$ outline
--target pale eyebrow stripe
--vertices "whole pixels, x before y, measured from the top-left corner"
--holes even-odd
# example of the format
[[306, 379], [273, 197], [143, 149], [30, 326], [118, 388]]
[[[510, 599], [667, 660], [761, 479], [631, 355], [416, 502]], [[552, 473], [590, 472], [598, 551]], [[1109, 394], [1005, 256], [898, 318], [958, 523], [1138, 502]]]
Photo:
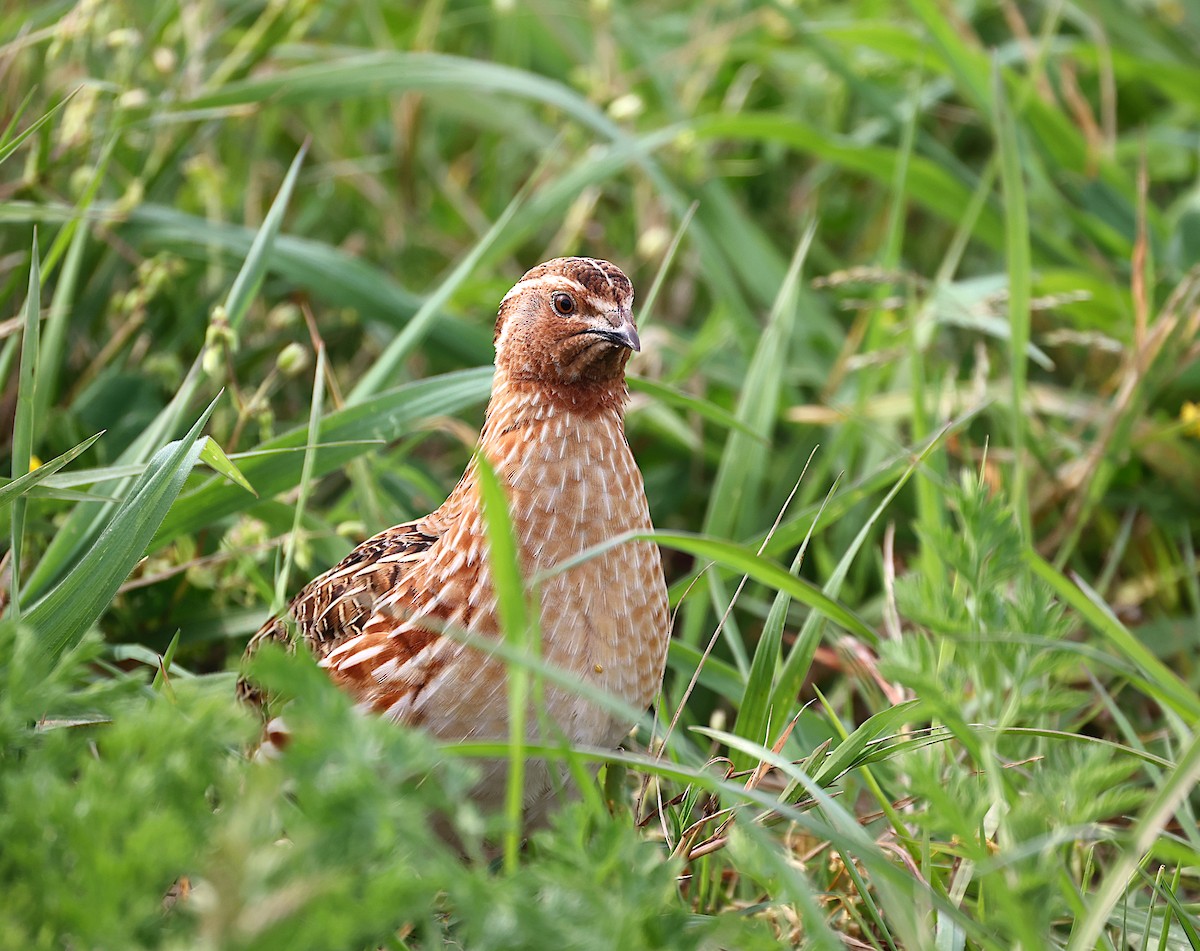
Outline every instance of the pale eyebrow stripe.
[[501, 305], [519, 292], [538, 287], [556, 284], [560, 285], [565, 284], [571, 285], [581, 294], [590, 296], [589, 291], [576, 280], [560, 274], [545, 275], [519, 282], [502, 298]]
[[[560, 280], [566, 280], [577, 289], [578, 296], [583, 300], [595, 311], [599, 313], [607, 313], [613, 309], [614, 299], [599, 297], [589, 291], [573, 280], [556, 278], [552, 279], [539, 278], [524, 283], [524, 289], [536, 287], [546, 283], [552, 283], [561, 285]], [[519, 285], [513, 290], [522, 289], [523, 285]], [[513, 292], [505, 297], [511, 296]]]
[[586, 297], [593, 310], [601, 313], [605, 313], [613, 309], [614, 300], [610, 299], [605, 299], [599, 298], [591, 294], [587, 294]]

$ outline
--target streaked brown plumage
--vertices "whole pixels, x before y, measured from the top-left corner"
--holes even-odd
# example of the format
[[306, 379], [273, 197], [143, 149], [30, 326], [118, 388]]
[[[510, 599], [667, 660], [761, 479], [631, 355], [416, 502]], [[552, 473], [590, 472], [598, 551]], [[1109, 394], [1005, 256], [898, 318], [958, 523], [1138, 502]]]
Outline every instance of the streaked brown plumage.
[[[585, 258], [561, 258], [532, 268], [502, 300], [496, 326], [496, 374], [479, 446], [507, 489], [522, 569], [526, 579], [618, 534], [651, 528], [642, 479], [624, 436], [625, 366], [631, 350], [641, 349], [631, 314], [633, 287], [612, 263]], [[366, 709], [401, 722], [418, 725], [445, 739], [508, 737], [506, 665], [444, 633], [448, 626], [493, 639], [500, 636], [474, 462], [443, 505], [425, 518], [393, 527], [363, 542], [342, 562], [307, 585], [289, 606], [300, 637], [336, 681]], [[669, 633], [668, 605], [659, 552], [651, 542], [627, 542], [551, 578], [540, 587], [543, 660], [639, 709], [649, 705], [660, 688]], [[584, 745], [615, 746], [632, 726], [564, 688], [545, 684], [546, 713], [567, 739]], [[539, 814], [552, 788], [552, 778], [543, 763], [530, 763], [526, 779], [526, 815]], [[487, 805], [503, 796], [503, 763], [488, 765], [476, 797]], [[249, 654], [265, 639], [287, 639], [283, 618], [266, 624], [250, 643]], [[243, 681], [239, 692], [253, 700], [256, 690]], [[529, 738], [537, 738], [536, 717], [530, 719]]]

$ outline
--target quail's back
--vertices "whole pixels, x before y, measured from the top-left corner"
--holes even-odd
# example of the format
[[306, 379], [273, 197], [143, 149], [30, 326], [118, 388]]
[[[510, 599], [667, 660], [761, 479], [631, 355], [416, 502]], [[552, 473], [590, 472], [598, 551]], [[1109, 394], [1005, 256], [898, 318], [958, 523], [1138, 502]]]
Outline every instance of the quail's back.
[[[629, 540], [555, 574], [553, 569], [582, 552], [628, 532], [652, 528], [642, 480], [624, 434], [625, 366], [630, 352], [641, 348], [632, 316], [633, 289], [627, 277], [612, 263], [588, 258], [560, 258], [531, 269], [502, 300], [496, 325], [496, 372], [479, 448], [506, 487], [524, 577], [547, 574], [539, 588], [542, 660], [568, 674], [571, 683], [587, 684], [642, 710], [660, 689], [669, 633], [668, 603], [660, 556], [654, 543]], [[448, 631], [489, 638], [501, 637], [476, 465], [473, 461], [443, 506], [424, 518], [388, 529], [362, 543], [342, 562], [307, 585], [289, 606], [300, 636], [333, 678], [365, 708], [397, 721], [420, 726], [445, 739], [505, 738], [509, 731], [506, 665]], [[557, 731], [576, 744], [614, 747], [632, 726], [564, 685], [545, 683], [545, 711]], [[526, 781], [527, 812], [537, 812], [550, 792], [550, 775], [543, 765], [530, 764]], [[476, 797], [488, 804], [503, 797], [503, 763], [489, 765]], [[264, 639], [286, 637], [283, 618], [267, 623], [251, 643], [250, 652]], [[538, 738], [537, 717], [530, 717], [529, 737]]]

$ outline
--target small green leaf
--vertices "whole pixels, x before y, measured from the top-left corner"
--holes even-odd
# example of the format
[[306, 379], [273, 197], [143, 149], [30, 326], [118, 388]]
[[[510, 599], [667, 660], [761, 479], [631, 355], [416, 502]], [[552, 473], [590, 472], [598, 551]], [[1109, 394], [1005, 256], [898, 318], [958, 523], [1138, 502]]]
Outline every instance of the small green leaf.
[[258, 495], [251, 484], [214, 439], [210, 436], [204, 439], [199, 459], [210, 467], [247, 491], [257, 497]]
[[152, 685], [153, 689], [172, 693], [170, 683], [170, 676], [171, 666], [181, 638], [181, 632], [177, 630], [171, 640], [166, 651], [157, 658], [157, 670]]

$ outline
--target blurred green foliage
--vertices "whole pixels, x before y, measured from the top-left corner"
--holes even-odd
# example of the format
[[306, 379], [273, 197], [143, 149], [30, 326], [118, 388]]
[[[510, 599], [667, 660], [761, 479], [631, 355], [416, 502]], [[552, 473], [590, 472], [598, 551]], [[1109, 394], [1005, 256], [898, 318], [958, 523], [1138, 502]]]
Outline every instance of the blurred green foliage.
[[[482, 2], [49, 0], [0, 10], [0, 393], [0, 467], [0, 530], [9, 552], [0, 643], [0, 947], [843, 947], [1197, 947], [1200, 606], [1195, 537], [1200, 528], [1200, 242], [1200, 14], [1191, 2], [953, 2]], [[635, 361], [628, 433], [646, 480], [678, 616], [657, 734], [646, 727], [604, 766], [604, 798], [587, 789], [527, 845], [516, 868], [493, 868], [485, 844], [506, 830], [464, 800], [474, 752], [359, 717], [306, 659], [265, 654], [259, 673], [284, 697], [295, 744], [276, 762], [248, 761], [257, 725], [233, 704], [231, 667], [272, 604], [288, 538], [292, 589], [369, 533], [436, 507], [465, 466], [488, 389], [492, 315], [501, 296], [531, 264], [577, 251], [616, 260], [636, 283], [644, 351]], [[328, 364], [317, 432], [309, 432], [318, 339]], [[804, 584], [764, 583], [764, 562], [792, 569]], [[207, 447], [184, 436], [213, 399]], [[163, 896], [184, 875], [192, 892], [164, 911]], [[456, 828], [467, 862], [431, 832]], [[772, 758], [784, 759], [771, 773], [734, 771]]]

